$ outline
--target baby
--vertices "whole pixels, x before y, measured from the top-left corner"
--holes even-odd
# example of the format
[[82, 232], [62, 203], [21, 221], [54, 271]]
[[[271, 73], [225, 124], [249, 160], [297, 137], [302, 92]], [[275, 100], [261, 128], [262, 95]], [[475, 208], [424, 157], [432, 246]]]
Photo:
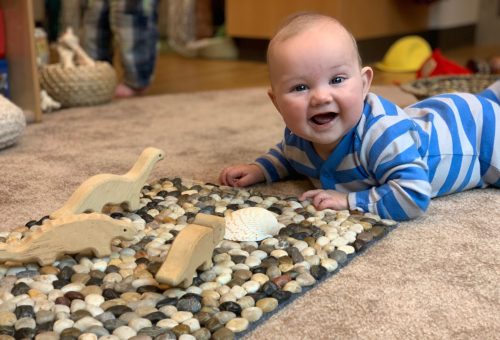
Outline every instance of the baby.
[[272, 39], [268, 48], [268, 64], [271, 86], [268, 95], [286, 123], [283, 140], [252, 163], [229, 166], [220, 173], [220, 183], [240, 188], [264, 181], [273, 182], [292, 176], [305, 175], [320, 189], [307, 191], [300, 196], [301, 200], [311, 199], [317, 209], [356, 209], [397, 220], [405, 220], [417, 217], [426, 211], [431, 198], [469, 189], [500, 185], [500, 80], [478, 95], [463, 93], [444, 94], [429, 98], [404, 109], [369, 91], [374, 71], [369, 67], [363, 67], [354, 38], [336, 19], [318, 14], [301, 14], [289, 19]]

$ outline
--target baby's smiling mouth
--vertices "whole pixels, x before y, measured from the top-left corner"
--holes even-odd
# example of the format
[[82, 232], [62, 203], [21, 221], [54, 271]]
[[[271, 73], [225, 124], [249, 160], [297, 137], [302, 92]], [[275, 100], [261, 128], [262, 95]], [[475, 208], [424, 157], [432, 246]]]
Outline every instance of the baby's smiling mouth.
[[335, 119], [337, 117], [337, 113], [333, 112], [325, 112], [327, 113], [323, 113], [317, 114], [311, 117], [310, 120], [313, 123], [317, 125], [323, 125], [328, 123]]

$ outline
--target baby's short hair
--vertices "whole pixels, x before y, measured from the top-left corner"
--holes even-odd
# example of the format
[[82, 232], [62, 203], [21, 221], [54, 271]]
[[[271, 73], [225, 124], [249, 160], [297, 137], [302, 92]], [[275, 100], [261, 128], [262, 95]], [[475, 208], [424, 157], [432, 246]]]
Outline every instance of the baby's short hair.
[[298, 34], [311, 26], [320, 22], [329, 22], [337, 25], [343, 29], [351, 38], [354, 47], [357, 54], [360, 67], [362, 66], [362, 62], [357, 45], [357, 43], [351, 32], [338, 20], [333, 17], [314, 12], [298, 12], [289, 16], [282, 22], [274, 36], [272, 38], [268, 46], [267, 54], [267, 58], [269, 61], [269, 48], [275, 43], [284, 41]]

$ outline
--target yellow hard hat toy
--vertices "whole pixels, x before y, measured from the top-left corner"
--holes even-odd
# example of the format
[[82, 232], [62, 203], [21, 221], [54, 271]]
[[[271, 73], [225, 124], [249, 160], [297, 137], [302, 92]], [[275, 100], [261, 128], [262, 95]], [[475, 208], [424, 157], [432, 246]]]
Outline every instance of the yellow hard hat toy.
[[410, 35], [401, 38], [394, 42], [387, 51], [382, 61], [375, 64], [375, 67], [383, 71], [390, 72], [413, 72], [417, 71], [432, 53], [432, 50], [428, 42], [420, 36]]

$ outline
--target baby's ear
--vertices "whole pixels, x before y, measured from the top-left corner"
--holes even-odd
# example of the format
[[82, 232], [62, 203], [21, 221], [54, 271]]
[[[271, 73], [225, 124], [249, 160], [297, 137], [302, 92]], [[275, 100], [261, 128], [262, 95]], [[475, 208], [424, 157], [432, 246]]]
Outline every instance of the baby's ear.
[[275, 95], [274, 96], [272, 88], [269, 88], [267, 92], [268, 96], [271, 100], [276, 109], [280, 112], [279, 106], [278, 106]]
[[363, 97], [367, 97], [366, 96], [369, 91], [373, 77], [373, 71], [371, 67], [365, 66], [367, 67], [363, 67], [361, 71], [361, 75], [363, 84]]

